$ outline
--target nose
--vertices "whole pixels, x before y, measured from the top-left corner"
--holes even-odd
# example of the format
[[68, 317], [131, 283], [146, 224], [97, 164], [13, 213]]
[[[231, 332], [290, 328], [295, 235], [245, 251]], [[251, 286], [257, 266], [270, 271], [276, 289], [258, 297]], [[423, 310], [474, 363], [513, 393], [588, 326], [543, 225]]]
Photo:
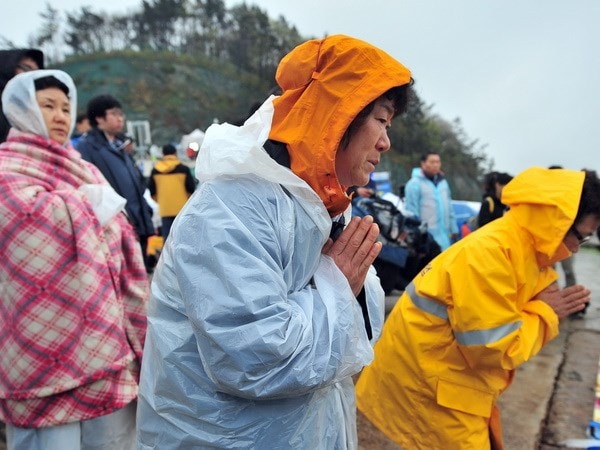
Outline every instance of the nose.
[[388, 135], [387, 130], [383, 132], [379, 139], [377, 143], [377, 150], [381, 152], [383, 152], [388, 151], [391, 147], [391, 142]]
[[55, 120], [62, 122], [66, 122], [70, 117], [70, 113], [64, 111], [59, 109], [55, 115]]

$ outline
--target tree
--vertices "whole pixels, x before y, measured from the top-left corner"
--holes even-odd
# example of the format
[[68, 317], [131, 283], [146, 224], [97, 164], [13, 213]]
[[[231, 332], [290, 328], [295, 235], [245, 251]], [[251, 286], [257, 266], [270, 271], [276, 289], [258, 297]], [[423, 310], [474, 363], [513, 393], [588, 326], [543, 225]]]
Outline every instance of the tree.
[[183, 53], [193, 53], [205, 55], [211, 58], [220, 59], [226, 59], [227, 57], [224, 46], [224, 38], [231, 23], [228, 12], [222, 0], [192, 0], [187, 5], [187, 11], [181, 26], [181, 42], [179, 50]]
[[50, 5], [50, 3], [45, 3], [45, 10], [39, 15], [42, 19], [42, 25], [33, 38], [33, 46], [34, 46], [43, 50], [47, 61], [56, 61], [61, 57], [60, 44], [58, 38], [60, 26], [60, 16], [58, 10]]
[[109, 43], [107, 48], [113, 51], [130, 48], [135, 36], [135, 27], [133, 17], [125, 15], [126, 16], [113, 16], [110, 22], [110, 33], [108, 37]]
[[142, 0], [142, 11], [138, 14], [134, 16], [135, 20], [135, 30], [137, 34], [135, 39], [140, 49], [165, 50], [173, 50], [177, 47], [174, 42], [177, 38], [175, 31], [177, 22], [181, 20], [185, 17], [186, 5], [186, 0]]
[[236, 66], [243, 70], [255, 73], [262, 77], [265, 76], [265, 51], [274, 45], [274, 41], [269, 19], [265, 12], [256, 6], [247, 6], [244, 2], [243, 4], [233, 7], [231, 11], [232, 19], [232, 27], [228, 37], [227, 46], [230, 59]]
[[71, 14], [67, 13], [67, 28], [64, 41], [71, 49], [73, 54], [94, 53], [105, 51], [106, 47], [105, 43], [107, 39], [111, 34], [107, 26], [107, 21], [104, 13], [96, 13], [92, 11], [90, 7], [85, 6], [77, 13]]

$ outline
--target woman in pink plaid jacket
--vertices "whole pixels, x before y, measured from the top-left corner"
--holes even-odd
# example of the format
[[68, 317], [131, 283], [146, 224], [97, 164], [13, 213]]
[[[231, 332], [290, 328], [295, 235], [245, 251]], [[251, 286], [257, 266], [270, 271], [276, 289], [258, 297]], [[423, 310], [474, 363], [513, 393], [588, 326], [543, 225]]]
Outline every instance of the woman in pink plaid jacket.
[[0, 419], [7, 424], [8, 449], [65, 449], [96, 448], [124, 449], [133, 447], [139, 371], [146, 326], [147, 278], [140, 249], [133, 229], [122, 212], [123, 202], [96, 168], [82, 159], [69, 140], [76, 112], [76, 91], [72, 80], [66, 73], [55, 70], [38, 70], [18, 75], [8, 83], [2, 95], [3, 110], [12, 126], [6, 142], [0, 145], [0, 348]]

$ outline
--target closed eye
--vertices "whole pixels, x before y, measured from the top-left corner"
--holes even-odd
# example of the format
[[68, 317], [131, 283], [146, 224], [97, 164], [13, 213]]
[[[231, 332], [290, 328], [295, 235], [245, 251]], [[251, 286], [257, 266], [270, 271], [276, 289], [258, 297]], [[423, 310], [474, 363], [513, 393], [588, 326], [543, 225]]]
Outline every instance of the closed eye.
[[391, 122], [386, 118], [379, 118], [378, 121], [384, 125], [386, 129], [389, 129], [391, 126]]

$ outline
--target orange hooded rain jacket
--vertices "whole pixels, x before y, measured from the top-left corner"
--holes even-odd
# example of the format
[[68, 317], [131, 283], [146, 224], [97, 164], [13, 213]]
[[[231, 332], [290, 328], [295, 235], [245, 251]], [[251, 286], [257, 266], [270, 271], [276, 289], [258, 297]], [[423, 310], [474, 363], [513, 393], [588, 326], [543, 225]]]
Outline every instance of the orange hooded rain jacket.
[[273, 101], [275, 111], [269, 138], [286, 144], [290, 154], [292, 171], [310, 185], [323, 201], [332, 217], [338, 215], [348, 207], [350, 200], [346, 194], [347, 186], [341, 186], [335, 174], [335, 156], [344, 132], [360, 111], [391, 88], [407, 84], [412, 80], [410, 71], [382, 50], [360, 40], [341, 35], [334, 35], [321, 40], [311, 40], [297, 47], [282, 60], [277, 71], [276, 78], [283, 91], [282, 95]]

